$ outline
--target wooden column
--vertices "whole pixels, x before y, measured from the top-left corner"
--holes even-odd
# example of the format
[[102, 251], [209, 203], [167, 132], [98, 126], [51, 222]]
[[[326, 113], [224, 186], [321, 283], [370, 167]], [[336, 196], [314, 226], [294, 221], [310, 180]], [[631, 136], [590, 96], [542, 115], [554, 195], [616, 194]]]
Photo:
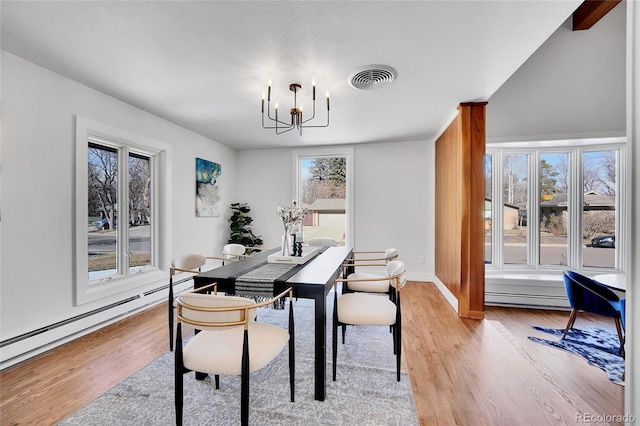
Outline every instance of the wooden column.
[[458, 300], [458, 313], [461, 317], [482, 319], [484, 315], [484, 233], [483, 225], [484, 205], [484, 179], [486, 102], [478, 103], [461, 103], [458, 108], [459, 112], [457, 117], [436, 141], [436, 225], [435, 242], [436, 274]]

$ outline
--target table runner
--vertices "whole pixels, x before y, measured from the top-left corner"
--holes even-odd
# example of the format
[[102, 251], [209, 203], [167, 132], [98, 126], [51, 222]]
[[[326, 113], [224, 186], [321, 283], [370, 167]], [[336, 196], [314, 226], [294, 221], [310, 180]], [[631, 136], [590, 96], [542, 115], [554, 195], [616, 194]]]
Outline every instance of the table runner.
[[[296, 274], [299, 270], [316, 257], [315, 256], [303, 264], [270, 263], [266, 261], [248, 270], [244, 271], [236, 277], [229, 277], [234, 281], [235, 287], [234, 295], [251, 298], [259, 302], [268, 300], [274, 296], [277, 286], [274, 284], [279, 283], [284, 284], [290, 277]], [[326, 250], [329, 247], [318, 247], [318, 255]]]

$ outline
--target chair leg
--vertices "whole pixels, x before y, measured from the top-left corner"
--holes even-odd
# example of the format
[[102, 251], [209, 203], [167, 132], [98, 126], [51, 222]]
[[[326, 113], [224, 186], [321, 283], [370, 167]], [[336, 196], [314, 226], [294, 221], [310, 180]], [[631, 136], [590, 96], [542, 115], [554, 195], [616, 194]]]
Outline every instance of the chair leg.
[[168, 303], [168, 319], [169, 331], [170, 351], [173, 351], [174, 348], [173, 343], [174, 322], [173, 307], [173, 288], [172, 279], [170, 278], [169, 288]]
[[244, 330], [243, 352], [242, 356], [241, 379], [241, 426], [248, 426], [249, 406], [249, 363], [248, 330]]
[[176, 422], [176, 426], [181, 426], [183, 422], [183, 375], [184, 371], [183, 362], [183, 355], [181, 339], [182, 338], [181, 327], [178, 323], [176, 340], [179, 342], [176, 346], [175, 358], [175, 400]]
[[345, 344], [345, 340], [346, 328], [347, 327], [346, 324], [342, 324], [341, 326], [342, 334], [342, 342], [343, 346]]
[[396, 361], [397, 377], [397, 381], [400, 382], [401, 378], [400, 370], [401, 364], [401, 324], [398, 322], [394, 328], [395, 333], [394, 344], [396, 348]]
[[578, 310], [574, 308], [571, 312], [570, 315], [568, 322], [562, 337], [561, 340], [565, 339], [569, 329], [572, 328], [574, 324], [577, 317], [578, 311]]
[[295, 332], [293, 312], [293, 305], [290, 301], [289, 308], [289, 336], [290, 334], [289, 343], [289, 364], [290, 386], [290, 396], [291, 402], [295, 402], [295, 336]]
[[337, 302], [337, 293], [334, 297], [334, 306], [332, 322], [332, 365], [333, 381], [336, 381], [336, 375], [337, 367], [336, 363], [337, 359], [337, 330], [338, 326], [337, 311], [338, 307]]
[[625, 339], [623, 336], [622, 331], [621, 322], [619, 318], [615, 318], [615, 323], [620, 343], [620, 356], [624, 358], [625, 357], [624, 344]]
[[219, 389], [220, 381], [220, 377], [217, 373], [215, 376], [214, 374], [215, 389], [217, 390]]
[[398, 292], [396, 296], [396, 323], [394, 329], [394, 340], [396, 348], [396, 360], [397, 376], [397, 380], [399, 383], [401, 378], [400, 375], [401, 358], [402, 346], [401, 332], [402, 326], [402, 320], [400, 299], [400, 295]]

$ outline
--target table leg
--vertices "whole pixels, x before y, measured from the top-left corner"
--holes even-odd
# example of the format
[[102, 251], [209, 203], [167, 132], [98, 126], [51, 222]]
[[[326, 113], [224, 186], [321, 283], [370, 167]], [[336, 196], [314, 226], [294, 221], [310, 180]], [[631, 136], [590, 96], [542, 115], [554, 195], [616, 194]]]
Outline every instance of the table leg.
[[326, 297], [323, 293], [315, 297], [315, 370], [315, 399], [321, 401], [325, 401], [326, 387]]

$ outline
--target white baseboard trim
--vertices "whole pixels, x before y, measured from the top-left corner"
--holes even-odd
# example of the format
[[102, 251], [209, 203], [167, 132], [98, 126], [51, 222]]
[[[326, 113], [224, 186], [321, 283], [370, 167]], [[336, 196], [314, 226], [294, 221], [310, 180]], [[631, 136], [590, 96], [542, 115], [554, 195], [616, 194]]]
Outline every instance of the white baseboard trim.
[[[0, 371], [62, 345], [73, 340], [133, 315], [167, 300], [167, 289], [145, 294], [107, 310], [98, 311], [94, 314], [75, 321], [70, 321], [58, 326], [53, 326], [46, 330], [22, 339], [11, 339], [15, 341], [0, 348]], [[193, 287], [191, 280], [174, 286], [174, 291], [176, 295]]]

